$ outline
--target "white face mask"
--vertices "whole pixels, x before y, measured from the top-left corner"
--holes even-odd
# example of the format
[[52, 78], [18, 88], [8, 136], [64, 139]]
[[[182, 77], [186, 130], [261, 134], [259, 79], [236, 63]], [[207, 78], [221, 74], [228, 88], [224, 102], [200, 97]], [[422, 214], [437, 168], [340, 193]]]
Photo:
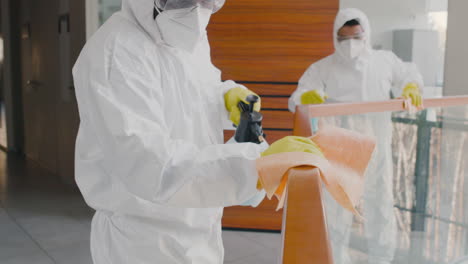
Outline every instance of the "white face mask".
[[164, 11], [157, 16], [156, 19], [158, 25], [164, 41], [169, 45], [174, 47], [183, 49], [189, 52], [193, 52], [198, 43], [202, 40], [206, 33], [206, 28], [209, 22], [212, 12], [213, 11], [209, 9], [196, 6], [191, 8], [170, 10]]
[[341, 42], [340, 43], [340, 53], [345, 57], [349, 59], [353, 59], [361, 55], [365, 49], [366, 45], [364, 40], [350, 39], [349, 40], [345, 40]]

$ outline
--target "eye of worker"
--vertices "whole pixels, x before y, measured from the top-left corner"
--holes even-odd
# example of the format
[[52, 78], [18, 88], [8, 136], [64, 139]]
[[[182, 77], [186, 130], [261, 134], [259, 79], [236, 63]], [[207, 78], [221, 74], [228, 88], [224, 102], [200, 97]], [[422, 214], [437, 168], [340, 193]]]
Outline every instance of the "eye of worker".
[[340, 29], [337, 33], [337, 38], [339, 42], [341, 42], [345, 40], [354, 39], [360, 40], [363, 39], [364, 35], [364, 31], [358, 20], [354, 19], [353, 20], [347, 21]]

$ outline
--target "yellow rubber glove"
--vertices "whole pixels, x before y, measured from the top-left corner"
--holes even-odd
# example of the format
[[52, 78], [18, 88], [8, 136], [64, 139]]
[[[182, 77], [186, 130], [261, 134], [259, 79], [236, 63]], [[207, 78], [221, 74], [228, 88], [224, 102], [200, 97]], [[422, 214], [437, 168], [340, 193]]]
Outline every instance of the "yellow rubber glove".
[[305, 137], [291, 136], [287, 136], [273, 143], [267, 150], [262, 153], [262, 157], [275, 154], [287, 152], [301, 152], [310, 153], [324, 157], [321, 149], [310, 139]]
[[[224, 96], [226, 109], [230, 112], [230, 119], [235, 125], [239, 125], [241, 113], [239, 108], [238, 105], [240, 101], [242, 101], [248, 104], [247, 100], [246, 102], [246, 97], [249, 95], [254, 95], [258, 96], [258, 95], [251, 91], [240, 87], [236, 87], [229, 90]], [[261, 99], [255, 104], [254, 111], [260, 112], [261, 108]]]
[[[321, 149], [310, 139], [305, 137], [293, 136], [287, 136], [270, 145], [270, 147], [260, 155], [263, 157], [271, 155], [288, 152], [301, 152], [310, 153], [324, 157]], [[257, 189], [259, 190], [264, 189], [259, 179], [257, 183]]]
[[324, 103], [327, 98], [327, 96], [320, 93], [319, 90], [312, 90], [306, 92], [301, 95], [301, 104], [320, 104]]
[[408, 83], [403, 90], [402, 97], [406, 99], [407, 99], [411, 98], [413, 106], [420, 107], [422, 106], [422, 98], [418, 85], [415, 83]]

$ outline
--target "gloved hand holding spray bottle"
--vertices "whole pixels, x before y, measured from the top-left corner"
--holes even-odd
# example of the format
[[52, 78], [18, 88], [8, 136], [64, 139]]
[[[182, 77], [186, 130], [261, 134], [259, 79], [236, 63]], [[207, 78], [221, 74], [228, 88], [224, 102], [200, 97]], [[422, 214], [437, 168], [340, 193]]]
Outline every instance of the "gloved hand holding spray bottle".
[[[234, 88], [227, 92], [225, 96], [226, 107], [230, 114], [230, 118], [236, 128], [235, 135], [226, 144], [245, 143], [254, 143], [262, 145], [262, 151], [265, 151], [269, 146], [265, 138], [266, 136], [263, 131], [262, 125], [263, 115], [259, 112], [261, 108], [261, 104], [260, 97], [251, 91], [243, 88], [237, 87], [239, 88]], [[257, 187], [260, 191], [252, 198], [242, 204], [242, 206], [250, 206], [255, 207], [259, 205], [266, 195], [265, 189], [264, 191], [259, 183]]]

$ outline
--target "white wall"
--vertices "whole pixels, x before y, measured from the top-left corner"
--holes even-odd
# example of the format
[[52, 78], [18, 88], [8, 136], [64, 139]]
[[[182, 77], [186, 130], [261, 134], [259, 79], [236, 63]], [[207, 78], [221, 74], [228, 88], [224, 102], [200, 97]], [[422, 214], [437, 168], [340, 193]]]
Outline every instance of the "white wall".
[[448, 10], [448, 21], [447, 44], [447, 48], [445, 66], [445, 84], [444, 95], [464, 95], [468, 94], [468, 80], [467, 76], [468, 68], [468, 37], [466, 28], [467, 22], [468, 0], [450, 0]]
[[444, 10], [444, 6], [446, 6], [447, 0], [393, 0], [389, 1], [377, 0], [340, 0], [340, 8], [352, 7], [359, 8], [369, 16], [370, 22], [372, 29], [372, 43], [374, 48], [392, 50], [393, 40], [392, 31], [398, 29], [432, 29], [433, 27], [428, 13], [432, 11], [437, 11]]

